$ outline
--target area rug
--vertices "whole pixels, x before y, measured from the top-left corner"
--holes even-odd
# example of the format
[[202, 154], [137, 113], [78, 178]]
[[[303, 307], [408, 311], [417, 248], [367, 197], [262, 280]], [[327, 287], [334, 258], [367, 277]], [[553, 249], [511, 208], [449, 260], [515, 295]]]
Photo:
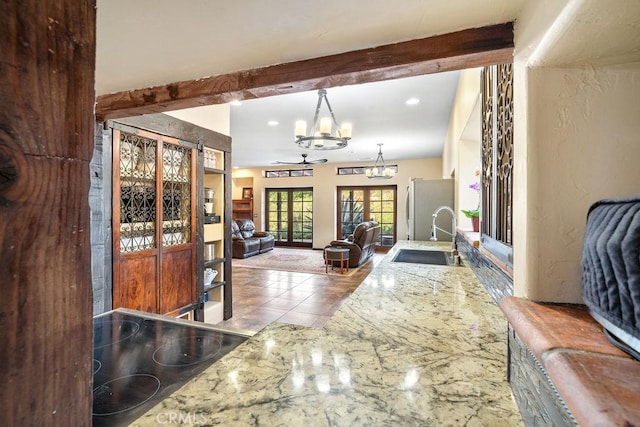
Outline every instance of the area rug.
[[340, 269], [328, 267], [328, 273], [325, 273], [325, 269], [322, 250], [303, 249], [295, 248], [284, 248], [276, 247], [271, 251], [244, 259], [232, 259], [232, 265], [235, 267], [242, 267], [296, 272], [300, 272], [316, 274], [325, 274], [344, 276], [349, 276], [358, 271], [358, 268], [349, 268], [349, 271], [344, 270], [344, 274], [340, 275]]

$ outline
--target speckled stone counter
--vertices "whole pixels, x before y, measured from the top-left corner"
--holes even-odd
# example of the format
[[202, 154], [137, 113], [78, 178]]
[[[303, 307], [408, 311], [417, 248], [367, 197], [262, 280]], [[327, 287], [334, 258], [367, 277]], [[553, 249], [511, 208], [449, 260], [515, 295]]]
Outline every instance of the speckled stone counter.
[[180, 420], [188, 424], [224, 425], [305, 426], [411, 425], [430, 426], [514, 426], [522, 423], [507, 380], [507, 322], [501, 312], [468, 267], [440, 266], [390, 262], [399, 248], [426, 249], [443, 249], [444, 244], [406, 241], [397, 243], [322, 330], [275, 323], [262, 330], [147, 413], [134, 424], [142, 426], [168, 424], [170, 420]]

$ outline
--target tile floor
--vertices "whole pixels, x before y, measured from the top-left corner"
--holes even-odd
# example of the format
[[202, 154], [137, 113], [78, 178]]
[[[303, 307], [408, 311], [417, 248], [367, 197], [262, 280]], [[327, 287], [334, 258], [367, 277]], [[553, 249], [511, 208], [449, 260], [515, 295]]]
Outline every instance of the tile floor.
[[383, 258], [385, 254], [375, 254], [372, 260], [360, 267], [358, 271], [348, 277], [261, 269], [241, 267], [233, 267], [233, 318], [216, 324], [226, 329], [254, 333], [274, 321], [285, 323], [321, 328], [366, 277], [377, 263]]

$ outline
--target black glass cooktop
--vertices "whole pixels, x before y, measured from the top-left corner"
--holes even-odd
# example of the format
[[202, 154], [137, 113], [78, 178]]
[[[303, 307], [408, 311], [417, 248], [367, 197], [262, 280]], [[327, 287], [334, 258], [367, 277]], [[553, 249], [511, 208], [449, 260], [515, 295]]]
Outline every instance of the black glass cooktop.
[[171, 319], [164, 319], [158, 316], [120, 312], [116, 310], [94, 318], [93, 403], [93, 426], [116, 426], [129, 424], [206, 368], [245, 341], [247, 337], [215, 330], [202, 326], [189, 324]]

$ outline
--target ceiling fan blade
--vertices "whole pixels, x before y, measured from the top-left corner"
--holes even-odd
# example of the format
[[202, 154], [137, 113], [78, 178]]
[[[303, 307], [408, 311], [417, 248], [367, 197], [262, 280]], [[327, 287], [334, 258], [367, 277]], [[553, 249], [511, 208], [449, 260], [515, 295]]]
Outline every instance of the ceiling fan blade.
[[316, 159], [318, 160], [314, 160], [306, 161], [306, 163], [311, 164], [315, 164], [326, 163], [327, 161], [327, 159]]
[[296, 165], [309, 165], [313, 164], [326, 163], [328, 159], [320, 159], [307, 161], [307, 158], [308, 154], [302, 154], [303, 160], [304, 161], [298, 162], [294, 162], [274, 161], [273, 164]]

